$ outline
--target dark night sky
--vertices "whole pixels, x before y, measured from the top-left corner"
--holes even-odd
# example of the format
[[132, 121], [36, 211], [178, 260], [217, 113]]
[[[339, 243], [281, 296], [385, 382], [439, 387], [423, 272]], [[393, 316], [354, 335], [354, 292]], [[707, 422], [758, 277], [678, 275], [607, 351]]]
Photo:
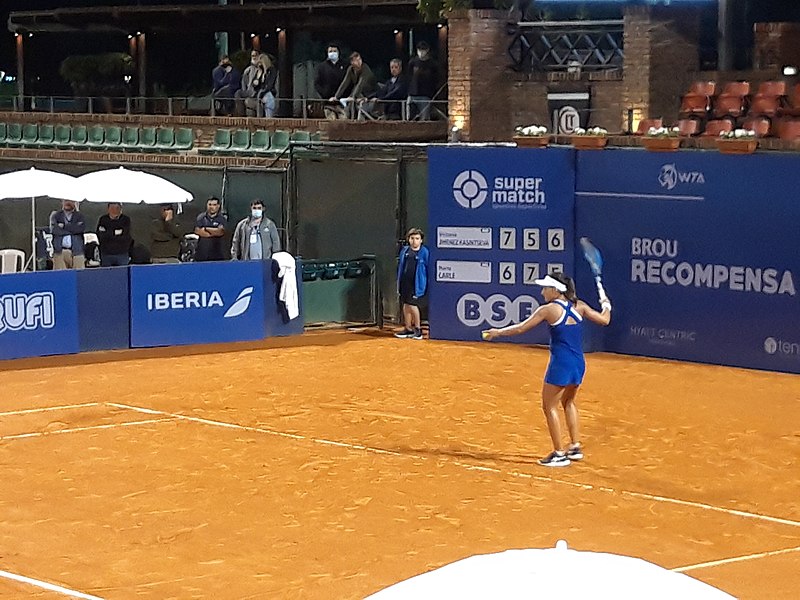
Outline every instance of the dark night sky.
[[[26, 11], [97, 6], [196, 5], [219, 4], [218, 0], [0, 0], [0, 69], [13, 73], [16, 69], [13, 35], [8, 31], [6, 25], [9, 13], [13, 11]], [[752, 31], [752, 23], [762, 21], [800, 21], [800, 0], [731, 0], [737, 5], [745, 7], [748, 13], [747, 24], [741, 23], [741, 31]], [[34, 47], [34, 53], [42, 61], [46, 61], [49, 54], [46, 43], [50, 43], [59, 48], [52, 57], [58, 62], [71, 53], [89, 53], [111, 51], [125, 51], [125, 45], [121, 42], [119, 48], [113, 47], [117, 42], [108, 39], [94, 38], [79, 41], [76, 36], [68, 37], [57, 36], [48, 38], [48, 42], [38, 42], [39, 47]], [[190, 44], [198, 48], [197, 61], [204, 63], [193, 73], [186, 72], [186, 76], [207, 78], [208, 62], [214, 63], [213, 39], [207, 40], [190, 40]], [[566, 5], [580, 6], [579, 2], [564, 0]], [[34, 68], [43, 68], [36, 64], [36, 57], [32, 57]], [[188, 71], [194, 66], [189, 55]], [[246, 4], [265, 0], [244, 0]], [[238, 3], [238, 0], [229, 0], [230, 3]], [[546, 0], [540, 0], [543, 6]], [[181, 40], [173, 40], [180, 44]]]

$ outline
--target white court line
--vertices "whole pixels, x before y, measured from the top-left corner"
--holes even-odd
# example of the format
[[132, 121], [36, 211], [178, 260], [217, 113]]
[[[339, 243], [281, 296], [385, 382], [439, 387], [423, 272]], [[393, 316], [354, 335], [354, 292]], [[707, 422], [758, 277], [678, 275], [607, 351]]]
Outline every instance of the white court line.
[[63, 410], [96, 406], [100, 403], [94, 402], [89, 403], [57, 406], [23, 410], [4, 412], [0, 412], [0, 416], [9, 416], [26, 414], [50, 411]]
[[34, 432], [4, 436], [0, 437], [0, 441], [38, 437], [60, 434], [73, 433], [93, 430], [108, 429], [116, 427], [121, 427], [173, 421], [175, 418], [160, 418], [158, 419], [152, 419], [137, 421], [118, 423], [100, 425], [40, 432]]
[[[508, 475], [519, 478], [531, 479], [542, 482], [555, 483], [585, 490], [593, 490], [680, 505], [719, 512], [730, 515], [770, 522], [796, 527], [800, 527], [800, 522], [761, 514], [714, 506], [708, 504], [625, 490], [619, 490], [608, 487], [567, 481], [515, 471], [504, 471], [498, 468], [472, 464], [450, 459], [448, 462], [468, 469]], [[180, 414], [109, 402], [106, 405], [151, 414], [160, 414], [176, 419], [185, 420], [210, 425], [272, 435], [322, 444], [376, 453], [416, 459], [430, 459], [430, 456], [392, 451], [361, 445], [310, 437], [267, 429], [187, 416]]]
[[712, 561], [679, 567], [670, 570], [677, 572], [682, 572], [709, 567], [738, 562], [796, 552], [800, 551], [800, 546], [796, 547], [773, 551], [769, 551], [747, 555]]
[[600, 192], [593, 192], [581, 191], [574, 194], [578, 196], [595, 196], [600, 197], [623, 198], [644, 199], [667, 200], [696, 201], [704, 201], [704, 196], [686, 195], [656, 194], [642, 193], [622, 193]]
[[57, 585], [4, 571], [0, 570], [0, 576], [5, 578], [39, 587], [47, 590], [57, 592], [69, 596], [86, 600], [103, 600], [102, 598], [68, 589]]

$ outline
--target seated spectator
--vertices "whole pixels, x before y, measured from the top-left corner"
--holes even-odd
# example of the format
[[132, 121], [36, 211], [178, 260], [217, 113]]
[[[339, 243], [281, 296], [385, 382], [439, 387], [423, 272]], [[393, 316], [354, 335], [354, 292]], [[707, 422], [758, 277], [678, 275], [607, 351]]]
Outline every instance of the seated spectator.
[[391, 76], [385, 83], [379, 84], [379, 88], [363, 105], [359, 115], [359, 120], [364, 120], [366, 114], [373, 117], [381, 117], [392, 120], [402, 119], [402, 103], [408, 97], [408, 82], [402, 71], [402, 61], [395, 57], [389, 64]]
[[122, 214], [122, 204], [113, 202], [107, 204], [107, 214], [99, 218], [96, 230], [100, 252], [100, 267], [123, 266], [129, 265], [129, 250], [132, 244], [131, 227], [131, 219], [126, 215]]
[[[338, 44], [330, 43], [327, 48], [327, 56], [326, 60], [319, 64], [315, 71], [314, 86], [317, 93], [322, 100], [327, 100], [335, 95], [346, 73], [346, 67], [339, 57], [340, 53]], [[345, 117], [344, 111], [341, 105], [337, 102], [327, 102], [323, 107], [325, 118], [332, 120]]]
[[357, 52], [353, 52], [350, 57], [350, 65], [345, 74], [344, 78], [340, 84], [336, 92], [329, 100], [333, 102], [347, 98], [348, 102], [348, 108], [352, 108], [352, 103], [365, 98], [374, 93], [377, 88], [375, 77], [370, 68], [362, 59], [361, 55]]
[[168, 204], [160, 206], [160, 216], [151, 221], [150, 236], [150, 251], [153, 263], [159, 264], [180, 262], [178, 258], [183, 231], [181, 226], [175, 219], [175, 211], [172, 205]]
[[417, 45], [417, 56], [411, 59], [409, 66], [410, 79], [409, 86], [409, 119], [430, 120], [431, 102], [437, 91], [439, 74], [437, 65], [430, 55], [430, 45], [424, 41], [420, 41]]
[[233, 114], [234, 108], [233, 98], [237, 90], [239, 90], [241, 85], [241, 74], [233, 65], [226, 54], [221, 59], [218, 66], [213, 69], [212, 74], [212, 95], [217, 108], [218, 113], [226, 116]]
[[259, 60], [261, 56], [261, 52], [255, 49], [250, 52], [251, 60], [249, 64], [242, 75], [239, 89], [235, 93], [236, 116], [255, 116], [257, 112], [258, 101], [257, 98], [257, 90], [253, 83], [258, 72]]

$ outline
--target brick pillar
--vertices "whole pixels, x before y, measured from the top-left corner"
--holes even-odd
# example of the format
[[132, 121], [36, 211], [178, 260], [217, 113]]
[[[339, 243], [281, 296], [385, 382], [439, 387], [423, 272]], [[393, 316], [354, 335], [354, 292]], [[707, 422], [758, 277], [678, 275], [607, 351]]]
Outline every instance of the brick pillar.
[[624, 72], [622, 130], [627, 129], [626, 116], [628, 109], [636, 109], [636, 118], [648, 118], [661, 117], [670, 125], [677, 119], [681, 98], [689, 82], [699, 68], [699, 13], [695, 10], [656, 6], [632, 6], [625, 9], [624, 22]]
[[462, 141], [508, 141], [511, 136], [510, 98], [513, 82], [508, 72], [508, 59], [506, 51], [511, 38], [506, 34], [503, 12], [494, 10], [457, 10], [448, 15], [448, 89], [450, 124], [462, 126]]

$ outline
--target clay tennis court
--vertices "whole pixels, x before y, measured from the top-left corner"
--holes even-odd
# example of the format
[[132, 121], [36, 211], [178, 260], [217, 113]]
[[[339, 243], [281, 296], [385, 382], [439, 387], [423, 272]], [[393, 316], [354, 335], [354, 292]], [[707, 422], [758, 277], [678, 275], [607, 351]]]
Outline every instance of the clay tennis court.
[[[538, 396], [547, 350], [504, 344], [396, 340], [388, 332], [366, 331], [358, 333], [320, 332], [258, 345], [133, 351], [8, 362], [0, 366], [0, 460], [4, 472], [0, 503], [0, 598], [67, 598], [69, 593], [104, 598], [269, 598], [358, 599], [396, 582], [468, 556], [514, 548], [551, 547], [563, 537], [574, 549], [629, 554], [693, 576], [740, 598], [796, 598], [800, 583], [800, 495], [797, 464], [800, 453], [800, 377], [789, 375], [603, 354], [588, 355], [588, 373], [580, 398], [586, 461], [559, 470], [534, 464], [550, 448]], [[64, 591], [45, 591], [40, 582], [63, 586]]]

